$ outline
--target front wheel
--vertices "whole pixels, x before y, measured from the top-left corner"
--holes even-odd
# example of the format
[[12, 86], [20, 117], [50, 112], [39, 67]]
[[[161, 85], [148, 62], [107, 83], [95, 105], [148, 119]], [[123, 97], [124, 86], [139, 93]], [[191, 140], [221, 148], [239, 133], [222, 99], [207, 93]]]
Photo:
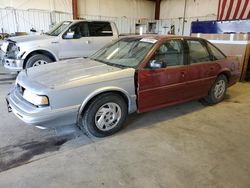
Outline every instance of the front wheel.
[[82, 120], [80, 123], [80, 125], [88, 135], [93, 135], [97, 137], [104, 137], [115, 133], [121, 129], [124, 121], [125, 121], [127, 114], [127, 105], [123, 98], [119, 95], [115, 94], [103, 94], [99, 96], [93, 99], [93, 100], [90, 104], [87, 109], [82, 116]]
[[48, 56], [41, 54], [37, 54], [32, 56], [27, 60], [27, 62], [25, 68], [33, 67], [38, 66], [49, 63], [53, 62], [52, 61]]
[[207, 97], [205, 97], [205, 101], [209, 104], [211, 105], [214, 104], [221, 102], [224, 98], [227, 90], [227, 87], [228, 81], [225, 75], [220, 75], [216, 80], [212, 87], [211, 88]]

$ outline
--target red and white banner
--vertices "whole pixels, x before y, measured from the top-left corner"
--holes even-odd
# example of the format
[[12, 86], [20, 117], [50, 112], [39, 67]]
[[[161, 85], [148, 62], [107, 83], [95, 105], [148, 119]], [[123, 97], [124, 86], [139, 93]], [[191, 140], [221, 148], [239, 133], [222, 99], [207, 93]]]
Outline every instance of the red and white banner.
[[219, 0], [218, 11], [217, 16], [217, 20], [229, 20], [246, 19], [250, 19], [250, 1], [248, 0]]

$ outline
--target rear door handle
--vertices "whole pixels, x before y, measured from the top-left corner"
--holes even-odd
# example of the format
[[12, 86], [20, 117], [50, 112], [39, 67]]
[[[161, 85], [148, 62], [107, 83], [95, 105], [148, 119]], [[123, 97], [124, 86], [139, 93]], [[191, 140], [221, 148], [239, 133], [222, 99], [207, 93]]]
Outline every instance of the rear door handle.
[[185, 72], [181, 72], [181, 77], [185, 77]]
[[86, 44], [90, 44], [90, 41], [88, 40], [87, 39]]

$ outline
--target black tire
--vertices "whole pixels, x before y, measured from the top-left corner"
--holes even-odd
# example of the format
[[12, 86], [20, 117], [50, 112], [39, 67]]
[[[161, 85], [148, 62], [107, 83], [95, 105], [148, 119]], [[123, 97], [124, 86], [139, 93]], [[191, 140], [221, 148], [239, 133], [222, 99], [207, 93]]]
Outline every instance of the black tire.
[[52, 59], [45, 55], [41, 54], [37, 54], [32, 56], [27, 60], [25, 67], [26, 68], [32, 67], [34, 66], [38, 66], [40, 61], [40, 65], [43, 64], [51, 63], [52, 61]]
[[[100, 95], [93, 99], [90, 104], [87, 108], [82, 115], [81, 122], [79, 122], [79, 126], [84, 129], [83, 130], [86, 134], [90, 136], [93, 135], [97, 137], [103, 137], [111, 135], [115, 133], [121, 129], [124, 121], [125, 121], [128, 112], [128, 108], [126, 103], [123, 98], [119, 95], [118, 94], [106, 93], [108, 94], [104, 94]], [[106, 109], [106, 112], [101, 115], [97, 114], [98, 110], [100, 113], [101, 109]], [[108, 107], [110, 106], [109, 105], [113, 105], [115, 110], [113, 112], [112, 109]], [[98, 124], [99, 120], [104, 123], [106, 125], [102, 125]], [[121, 117], [115, 120], [116, 114]], [[101, 116], [103, 120], [104, 121], [101, 121]]]
[[[227, 89], [228, 81], [226, 76], [224, 75], [219, 75], [213, 85], [209, 91], [208, 96], [204, 98], [205, 102], [209, 105], [210, 105], [216, 104], [220, 102], [224, 99]], [[221, 89], [218, 89], [219, 88]]]

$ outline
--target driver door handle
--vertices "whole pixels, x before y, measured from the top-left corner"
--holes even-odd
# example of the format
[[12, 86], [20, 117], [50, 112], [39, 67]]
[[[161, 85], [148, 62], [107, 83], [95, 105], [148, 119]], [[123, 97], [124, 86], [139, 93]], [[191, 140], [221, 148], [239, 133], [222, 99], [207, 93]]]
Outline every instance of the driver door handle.
[[87, 39], [86, 44], [90, 44], [91, 43], [89, 39], [88, 41]]

